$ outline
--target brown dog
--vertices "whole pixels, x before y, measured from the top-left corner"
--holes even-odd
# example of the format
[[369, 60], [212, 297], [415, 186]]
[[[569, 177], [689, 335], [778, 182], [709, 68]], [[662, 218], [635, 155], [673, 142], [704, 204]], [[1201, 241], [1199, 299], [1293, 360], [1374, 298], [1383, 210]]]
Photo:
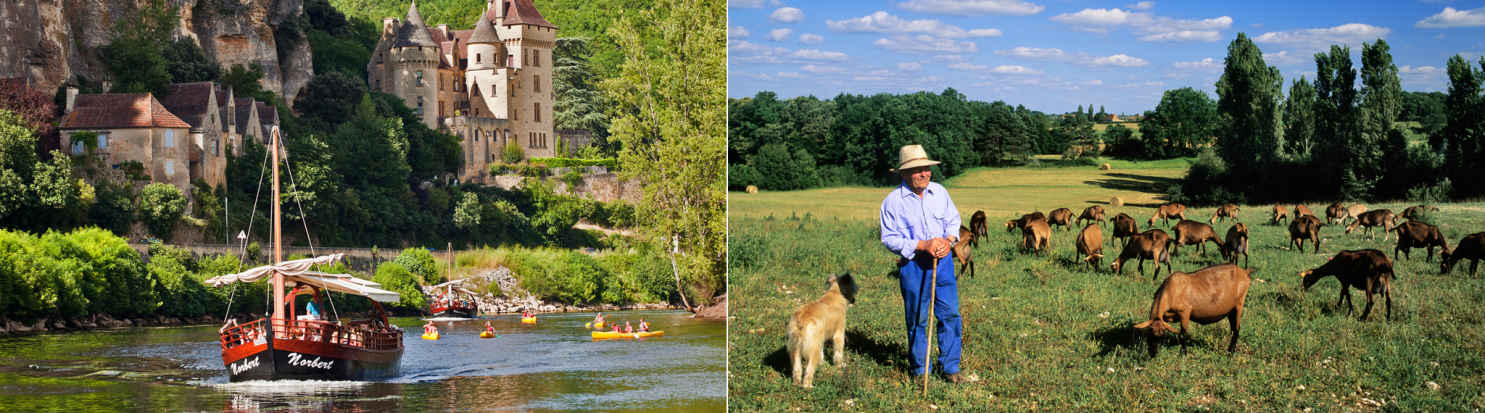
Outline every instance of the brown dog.
[[850, 273], [839, 276], [830, 276], [827, 281], [829, 287], [824, 295], [817, 301], [804, 305], [793, 314], [788, 323], [787, 330], [788, 342], [787, 347], [791, 362], [793, 382], [805, 388], [813, 388], [812, 379], [816, 369], [824, 357], [824, 341], [831, 338], [834, 342], [834, 363], [839, 367], [844, 367], [845, 314], [848, 306], [854, 303], [857, 288]]

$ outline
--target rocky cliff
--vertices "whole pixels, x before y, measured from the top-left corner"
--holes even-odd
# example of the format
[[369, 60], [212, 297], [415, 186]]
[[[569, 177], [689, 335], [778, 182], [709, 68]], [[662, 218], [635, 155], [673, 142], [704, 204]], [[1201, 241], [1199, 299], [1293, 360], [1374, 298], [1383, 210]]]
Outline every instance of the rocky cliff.
[[[105, 80], [110, 77], [98, 51], [108, 44], [112, 27], [147, 3], [147, 0], [0, 0], [0, 77], [29, 77], [33, 86], [44, 91], [54, 91], [61, 84], [77, 74], [96, 80]], [[312, 77], [311, 54], [307, 38], [295, 23], [303, 12], [303, 0], [165, 0], [182, 11], [176, 35], [194, 39], [204, 52], [225, 68], [238, 65], [260, 64], [264, 70], [263, 86], [292, 102], [295, 95]]]

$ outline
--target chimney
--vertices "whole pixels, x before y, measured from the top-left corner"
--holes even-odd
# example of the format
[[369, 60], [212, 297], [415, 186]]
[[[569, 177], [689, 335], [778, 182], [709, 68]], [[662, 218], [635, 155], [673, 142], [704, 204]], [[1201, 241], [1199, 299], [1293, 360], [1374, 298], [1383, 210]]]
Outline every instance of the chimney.
[[505, 16], [505, 0], [494, 0], [493, 4], [495, 8], [495, 17], [498, 23], [502, 22]]
[[448, 24], [438, 24], [436, 27], [442, 36], [442, 40], [443, 39], [447, 40], [449, 38], [448, 31]]
[[70, 114], [75, 108], [75, 101], [79, 91], [76, 87], [67, 86], [65, 94], [65, 101], [64, 114]]

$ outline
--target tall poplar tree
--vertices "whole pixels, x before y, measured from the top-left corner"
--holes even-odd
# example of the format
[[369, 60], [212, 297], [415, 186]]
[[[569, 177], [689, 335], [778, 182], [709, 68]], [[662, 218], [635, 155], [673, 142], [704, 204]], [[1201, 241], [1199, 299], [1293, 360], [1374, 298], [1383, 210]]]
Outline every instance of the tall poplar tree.
[[1304, 76], [1292, 83], [1284, 108], [1284, 153], [1291, 159], [1306, 161], [1310, 159], [1313, 150], [1316, 119], [1315, 109], [1316, 99], [1316, 90]]
[[1279, 102], [1282, 95], [1282, 78], [1277, 68], [1266, 64], [1258, 47], [1243, 33], [1239, 33], [1236, 39], [1229, 44], [1223, 74], [1215, 86], [1218, 95], [1217, 110], [1222, 126], [1217, 129], [1217, 145], [1219, 154], [1236, 176], [1237, 182], [1259, 184], [1251, 175], [1273, 164], [1278, 154], [1279, 142]]
[[[1450, 81], [1449, 92], [1445, 102], [1447, 114], [1445, 126], [1433, 143], [1435, 150], [1443, 151], [1445, 159], [1445, 175], [1449, 177], [1455, 187], [1456, 196], [1471, 196], [1485, 193], [1485, 184], [1479, 183], [1482, 151], [1485, 147], [1485, 114], [1480, 113], [1485, 107], [1482, 103], [1481, 90], [1485, 75], [1458, 54], [1449, 59], [1447, 66]], [[1485, 57], [1480, 60], [1480, 67], [1485, 70]]]
[[1352, 141], [1356, 125], [1356, 91], [1354, 87], [1356, 74], [1350, 58], [1349, 46], [1332, 45], [1329, 53], [1316, 53], [1315, 58], [1317, 69], [1317, 77], [1315, 81], [1316, 100], [1315, 109], [1316, 119], [1312, 163], [1315, 171], [1320, 174], [1317, 188], [1338, 188], [1346, 159], [1346, 145]]
[[1357, 131], [1346, 146], [1347, 154], [1346, 169], [1342, 176], [1341, 195], [1347, 199], [1377, 199], [1377, 185], [1384, 177], [1384, 160], [1389, 153], [1397, 153], [1405, 148], [1391, 148], [1389, 137], [1393, 134], [1394, 124], [1402, 105], [1400, 81], [1397, 66], [1393, 64], [1388, 44], [1380, 38], [1374, 44], [1363, 43], [1360, 100]]

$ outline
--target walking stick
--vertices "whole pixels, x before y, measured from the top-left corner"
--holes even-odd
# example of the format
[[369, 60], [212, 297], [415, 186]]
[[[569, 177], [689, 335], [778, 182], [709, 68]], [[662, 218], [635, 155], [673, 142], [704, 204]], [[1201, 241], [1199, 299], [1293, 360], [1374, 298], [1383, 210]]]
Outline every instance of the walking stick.
[[935, 324], [934, 319], [934, 308], [936, 300], [936, 281], [939, 258], [934, 256], [929, 277], [928, 275], [930, 292], [929, 309], [929, 324], [927, 332], [927, 345], [924, 362], [925, 370], [922, 394], [926, 398], [931, 367], [930, 361], [932, 352], [933, 336]]

